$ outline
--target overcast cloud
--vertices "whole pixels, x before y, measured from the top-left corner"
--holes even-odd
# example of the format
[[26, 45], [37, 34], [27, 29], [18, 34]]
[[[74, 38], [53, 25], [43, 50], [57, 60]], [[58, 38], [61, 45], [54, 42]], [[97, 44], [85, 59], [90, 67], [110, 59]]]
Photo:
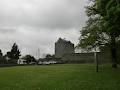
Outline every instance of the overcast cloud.
[[60, 37], [65, 38], [68, 40], [69, 40], [75, 44], [78, 42], [79, 32], [82, 26], [83, 27], [84, 26], [86, 18], [85, 11], [84, 7], [87, 2], [85, 1], [87, 0], [0, 0], [0, 47], [4, 53], [5, 53], [11, 49], [11, 47], [15, 41], [18, 44], [21, 51], [23, 55], [27, 54], [31, 54], [36, 56], [38, 48], [40, 49], [40, 52], [41, 56], [48, 53], [53, 54], [54, 54], [54, 44], [57, 40]]

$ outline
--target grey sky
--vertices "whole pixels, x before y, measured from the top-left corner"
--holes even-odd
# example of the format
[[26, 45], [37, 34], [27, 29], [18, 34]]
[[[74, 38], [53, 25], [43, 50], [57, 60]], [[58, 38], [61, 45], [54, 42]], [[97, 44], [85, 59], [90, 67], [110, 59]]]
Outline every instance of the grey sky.
[[54, 44], [57, 40], [60, 37], [68, 39], [66, 40], [71, 40], [72, 42], [76, 44], [78, 42], [79, 32], [82, 26], [84, 26], [85, 20], [86, 20], [86, 16], [84, 10], [85, 10], [84, 7], [86, 3], [86, 0], [0, 0], [0, 47], [4, 53], [5, 53], [10, 50], [13, 43], [15, 42], [18, 44], [21, 51], [23, 55], [26, 54], [31, 54], [36, 56], [37, 48], [38, 50], [39, 47], [41, 56], [44, 54], [49, 53], [53, 54], [54, 52]]

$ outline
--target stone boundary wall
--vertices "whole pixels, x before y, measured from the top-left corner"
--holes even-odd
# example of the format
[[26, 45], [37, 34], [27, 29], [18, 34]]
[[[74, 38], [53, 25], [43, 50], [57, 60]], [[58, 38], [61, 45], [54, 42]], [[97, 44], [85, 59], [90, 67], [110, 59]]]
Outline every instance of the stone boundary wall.
[[[67, 54], [63, 55], [62, 60], [67, 63], [96, 63], [95, 58], [94, 52], [90, 53], [81, 53]], [[98, 52], [97, 55], [98, 62], [99, 64], [106, 63], [110, 63], [112, 61], [111, 58], [111, 54], [108, 49], [108, 52], [107, 50], [104, 52]]]
[[[103, 62], [104, 63], [112, 62], [111, 48], [108, 46], [104, 46], [106, 47], [102, 47], [101, 50], [99, 57], [100, 60], [98, 60], [102, 62], [101, 63]], [[115, 56], [117, 56], [117, 60], [120, 64], [120, 44], [117, 44], [116, 47], [116, 51], [117, 55]]]
[[63, 56], [62, 60], [67, 63], [94, 63], [94, 53], [76, 53], [72, 54], [67, 54], [63, 55]]

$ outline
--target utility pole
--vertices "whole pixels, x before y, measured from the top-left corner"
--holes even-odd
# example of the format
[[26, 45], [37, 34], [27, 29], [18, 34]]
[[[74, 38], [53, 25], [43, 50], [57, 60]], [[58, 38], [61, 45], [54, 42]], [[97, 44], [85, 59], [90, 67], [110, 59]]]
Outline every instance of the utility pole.
[[40, 57], [40, 49], [38, 47], [38, 60]]
[[96, 64], [96, 72], [100, 71], [97, 69], [99, 69], [98, 66], [99, 68], [98, 63], [99, 65], [98, 61], [97, 52], [94, 52], [94, 56]]
[[99, 70], [99, 66], [98, 57], [98, 53], [95, 47], [94, 56], [94, 57], [96, 65], [96, 72], [100, 71]]

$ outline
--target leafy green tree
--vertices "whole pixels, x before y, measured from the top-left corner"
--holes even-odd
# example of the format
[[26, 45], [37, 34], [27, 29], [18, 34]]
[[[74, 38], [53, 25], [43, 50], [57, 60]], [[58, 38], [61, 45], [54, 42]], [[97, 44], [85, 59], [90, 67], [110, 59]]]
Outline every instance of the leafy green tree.
[[3, 55], [2, 50], [0, 48], [0, 59]]
[[52, 58], [52, 55], [48, 54], [46, 56], [47, 59]]
[[32, 62], [36, 62], [35, 58], [33, 57], [35, 56], [28, 55], [24, 55], [26, 56], [22, 57], [22, 59], [26, 60], [26, 63], [29, 64]]
[[15, 43], [14, 43], [10, 52], [7, 52], [8, 59], [9, 58], [11, 58], [9, 59], [15, 63], [17, 63], [17, 61], [21, 55], [20, 52], [20, 51], [17, 44]]
[[45, 58], [45, 59], [49, 61], [50, 60], [55, 60], [55, 55], [47, 54]]
[[101, 45], [110, 44], [111, 48], [112, 57], [113, 65], [111, 65], [115, 68], [117, 68], [117, 64], [116, 51], [116, 41], [118, 37], [119, 39], [120, 33], [120, 1], [118, 0], [90, 0], [91, 2], [91, 4], [86, 7], [86, 12], [89, 18], [86, 24], [88, 24], [82, 29], [81, 34], [80, 41], [78, 45], [79, 47], [88, 48], [92, 48], [99, 47]]
[[1, 48], [0, 51], [0, 64], [3, 64], [5, 60], [3, 58], [3, 54]]

